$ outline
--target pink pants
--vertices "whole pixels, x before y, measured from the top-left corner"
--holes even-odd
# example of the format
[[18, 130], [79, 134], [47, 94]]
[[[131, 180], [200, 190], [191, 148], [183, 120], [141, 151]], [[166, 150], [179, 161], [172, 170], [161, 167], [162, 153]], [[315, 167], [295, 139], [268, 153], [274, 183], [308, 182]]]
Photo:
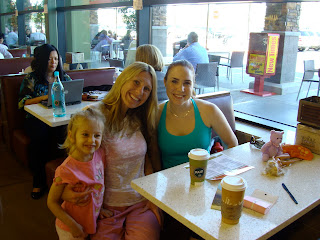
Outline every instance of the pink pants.
[[113, 217], [98, 220], [97, 229], [97, 233], [91, 236], [91, 240], [121, 240], [125, 239], [132, 240], [158, 240], [160, 237], [160, 226], [154, 213], [150, 209], [144, 212], [141, 210], [146, 206], [147, 200], [129, 207], [108, 207], [108, 209], [114, 213]]

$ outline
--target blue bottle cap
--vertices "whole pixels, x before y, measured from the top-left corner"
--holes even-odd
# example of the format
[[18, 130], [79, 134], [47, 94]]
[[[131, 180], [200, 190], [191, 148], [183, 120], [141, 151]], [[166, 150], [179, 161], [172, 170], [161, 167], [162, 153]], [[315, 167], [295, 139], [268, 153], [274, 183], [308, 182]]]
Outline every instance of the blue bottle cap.
[[55, 71], [54, 73], [54, 77], [59, 76], [59, 71]]

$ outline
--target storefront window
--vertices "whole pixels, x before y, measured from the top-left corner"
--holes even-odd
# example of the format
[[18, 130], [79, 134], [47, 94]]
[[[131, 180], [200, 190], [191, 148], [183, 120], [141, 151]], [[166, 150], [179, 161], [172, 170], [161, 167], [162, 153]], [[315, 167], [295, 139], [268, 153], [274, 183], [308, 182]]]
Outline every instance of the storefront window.
[[43, 9], [44, 0], [26, 0], [24, 3], [24, 9], [27, 10], [34, 10]]
[[[153, 12], [152, 27], [152, 43], [159, 47], [165, 57], [171, 57], [175, 54], [174, 49], [174, 44], [187, 39], [187, 35], [192, 31], [197, 33], [199, 38], [199, 43], [209, 51], [223, 51], [246, 50], [248, 46], [249, 33], [253, 31], [262, 31], [264, 26], [264, 19], [266, 8], [265, 3], [243, 3], [239, 4], [193, 4], [158, 6], [152, 8]], [[162, 41], [165, 40], [166, 44], [157, 40], [161, 34], [166, 35], [168, 38], [161, 38]]]

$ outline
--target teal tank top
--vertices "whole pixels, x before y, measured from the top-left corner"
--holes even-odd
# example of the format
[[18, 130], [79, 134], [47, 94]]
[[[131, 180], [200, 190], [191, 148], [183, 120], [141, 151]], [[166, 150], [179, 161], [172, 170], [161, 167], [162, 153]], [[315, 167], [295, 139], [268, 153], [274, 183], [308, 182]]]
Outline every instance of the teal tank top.
[[195, 127], [193, 131], [189, 134], [184, 136], [175, 136], [169, 133], [166, 128], [166, 118], [167, 102], [165, 103], [160, 119], [158, 127], [158, 141], [159, 147], [161, 151], [162, 165], [163, 169], [165, 169], [176, 166], [180, 164], [185, 163], [189, 161], [188, 157], [188, 153], [191, 149], [198, 148], [206, 149], [210, 153], [211, 141], [212, 129], [207, 127], [203, 122], [198, 108], [194, 100], [191, 99], [194, 107], [195, 119]]

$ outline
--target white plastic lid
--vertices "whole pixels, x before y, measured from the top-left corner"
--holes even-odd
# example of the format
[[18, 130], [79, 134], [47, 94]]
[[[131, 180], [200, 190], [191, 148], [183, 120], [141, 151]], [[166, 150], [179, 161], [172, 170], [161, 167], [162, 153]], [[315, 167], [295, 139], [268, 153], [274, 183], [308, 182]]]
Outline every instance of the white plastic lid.
[[237, 176], [226, 176], [221, 180], [221, 184], [222, 188], [223, 188], [230, 191], [242, 191], [246, 189], [247, 185], [246, 181], [241, 177]]
[[204, 149], [196, 148], [198, 149], [193, 149], [188, 153], [188, 157], [194, 160], [206, 160], [208, 159], [210, 155], [209, 155], [208, 151], [207, 151]]

